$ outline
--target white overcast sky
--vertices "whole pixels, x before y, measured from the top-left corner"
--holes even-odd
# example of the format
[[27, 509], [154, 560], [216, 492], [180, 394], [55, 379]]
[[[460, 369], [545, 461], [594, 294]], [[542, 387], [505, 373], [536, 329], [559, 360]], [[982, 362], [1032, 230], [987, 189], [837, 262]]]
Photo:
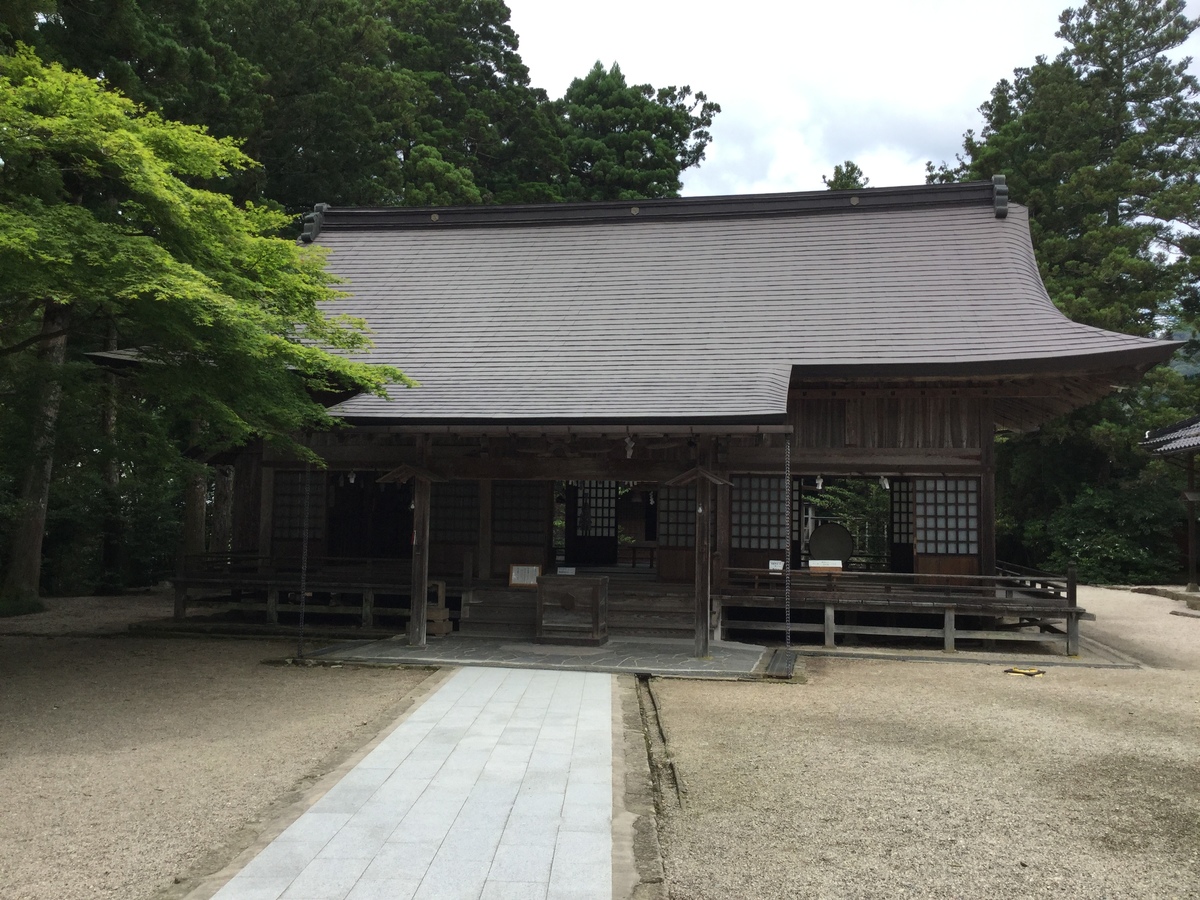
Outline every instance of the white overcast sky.
[[[978, 109], [996, 82], [1041, 54], [1054, 57], [1063, 47], [1055, 36], [1060, 12], [1079, 0], [885, 0], [765, 2], [761, 0], [668, 2], [661, 0], [507, 0], [521, 55], [535, 85], [557, 98], [597, 61], [619, 64], [630, 84], [688, 85], [722, 105], [704, 163], [684, 173], [685, 196], [822, 189], [835, 164], [853, 158], [876, 186], [923, 184], [925, 160], [953, 160], [965, 131], [982, 125]], [[1200, 56], [1200, 38], [1194, 36], [1178, 55]], [[1188, 12], [1195, 16], [1200, 0], [1193, 0]]]

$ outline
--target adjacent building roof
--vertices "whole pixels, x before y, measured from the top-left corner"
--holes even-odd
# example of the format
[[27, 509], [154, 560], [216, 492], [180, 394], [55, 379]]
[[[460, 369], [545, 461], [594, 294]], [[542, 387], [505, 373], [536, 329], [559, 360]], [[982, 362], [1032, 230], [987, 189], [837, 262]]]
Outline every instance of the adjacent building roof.
[[1140, 443], [1142, 447], [1158, 455], [1164, 456], [1187, 453], [1191, 454], [1200, 453], [1200, 415], [1161, 429], [1147, 432], [1144, 439]]
[[986, 183], [851, 191], [589, 204], [423, 209], [318, 209], [305, 234], [330, 250], [329, 263], [350, 295], [332, 311], [363, 317], [374, 331], [370, 360], [397, 365], [421, 386], [391, 389], [392, 402], [369, 396], [351, 398], [331, 411], [352, 421], [385, 423], [783, 422], [789, 385], [800, 379], [901, 376], [926, 378], [1146, 369], [1170, 356], [1174, 344], [1099, 330], [1069, 321], [1051, 303], [1037, 273], [1024, 207], [1007, 204], [1004, 191]]

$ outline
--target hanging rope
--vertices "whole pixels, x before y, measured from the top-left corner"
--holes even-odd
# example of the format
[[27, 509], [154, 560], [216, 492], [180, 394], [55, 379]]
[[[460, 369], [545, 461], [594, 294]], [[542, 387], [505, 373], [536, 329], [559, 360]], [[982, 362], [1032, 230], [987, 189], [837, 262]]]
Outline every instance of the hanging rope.
[[303, 658], [305, 612], [307, 592], [307, 582], [311, 487], [311, 463], [306, 463], [304, 479], [302, 525], [300, 581], [300, 605], [299, 628], [297, 651], [297, 658]]
[[793, 528], [793, 520], [792, 497], [793, 491], [791, 471], [791, 448], [790, 435], [785, 440], [785, 517], [786, 521], [785, 550], [785, 573], [784, 596], [785, 618], [785, 647], [790, 653], [792, 640], [791, 619], [792, 548]]

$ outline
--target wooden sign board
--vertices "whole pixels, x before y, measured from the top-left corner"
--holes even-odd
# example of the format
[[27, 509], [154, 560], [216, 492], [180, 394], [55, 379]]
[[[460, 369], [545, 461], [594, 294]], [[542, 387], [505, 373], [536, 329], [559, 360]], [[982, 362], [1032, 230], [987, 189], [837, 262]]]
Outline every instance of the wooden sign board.
[[812, 574], [840, 574], [843, 570], [842, 561], [837, 559], [832, 560], [818, 559], [813, 559], [809, 561], [809, 569]]
[[557, 567], [557, 575], [562, 576], [572, 576], [576, 575], [576, 567], [572, 566], [571, 567], [563, 566]]
[[536, 589], [538, 585], [538, 579], [542, 572], [542, 567], [537, 565], [524, 565], [510, 564], [509, 588]]

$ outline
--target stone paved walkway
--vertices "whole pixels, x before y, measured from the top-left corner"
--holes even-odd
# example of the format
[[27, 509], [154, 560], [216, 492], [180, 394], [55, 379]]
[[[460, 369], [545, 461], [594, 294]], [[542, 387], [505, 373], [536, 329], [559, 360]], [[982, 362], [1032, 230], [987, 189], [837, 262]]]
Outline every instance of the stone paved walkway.
[[612, 893], [612, 676], [598, 673], [477, 667], [460, 669], [336, 785], [214, 895], [219, 900], [508, 900], [610, 900]]

